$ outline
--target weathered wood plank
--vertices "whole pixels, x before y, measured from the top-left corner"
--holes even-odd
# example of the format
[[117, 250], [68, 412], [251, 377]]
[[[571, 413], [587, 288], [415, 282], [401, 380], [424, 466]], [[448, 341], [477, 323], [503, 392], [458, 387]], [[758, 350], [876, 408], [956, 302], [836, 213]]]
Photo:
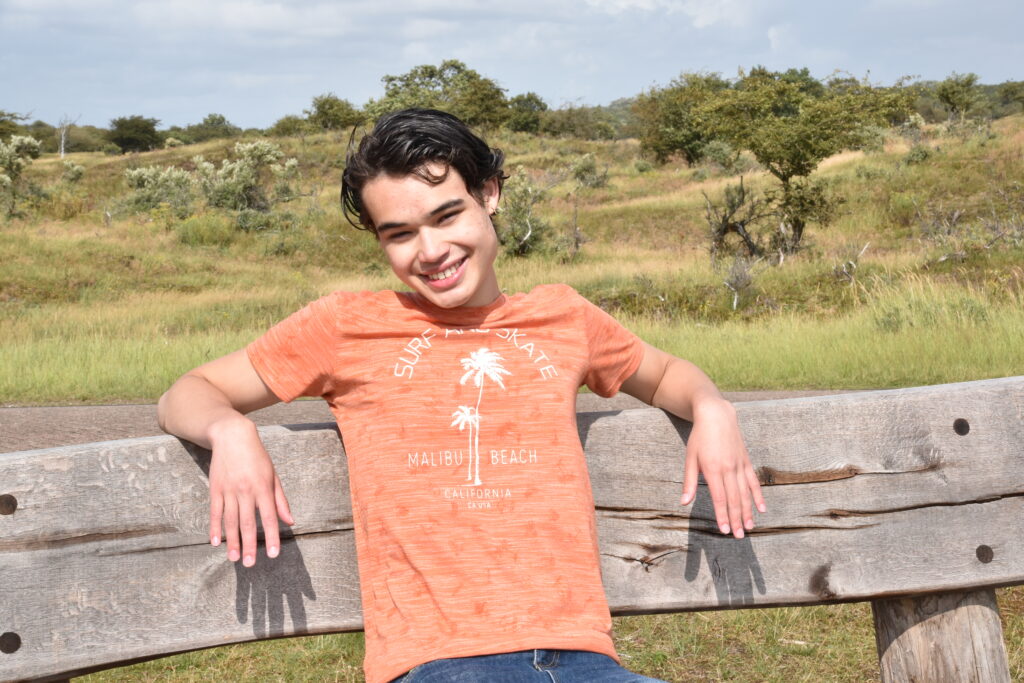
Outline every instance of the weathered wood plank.
[[[714, 532], [710, 504], [703, 486], [692, 509], [678, 507], [687, 425], [652, 409], [580, 415], [579, 426], [588, 454], [596, 503], [606, 591], [616, 614], [823, 602], [1024, 582], [1024, 553], [1018, 541], [1024, 524], [1024, 377], [917, 389], [737, 405], [753, 458], [765, 481], [769, 512], [759, 518], [758, 530], [740, 542]], [[278, 560], [238, 570], [206, 543], [208, 454], [167, 436], [0, 455], [0, 511], [16, 503], [14, 514], [0, 514], [0, 633], [18, 633], [20, 647], [0, 656], [0, 681], [53, 674], [144, 656], [271, 636], [360, 628], [359, 604], [345, 462], [333, 427], [263, 428], [262, 433], [289, 496], [297, 522]]]
[[1010, 683], [1010, 676], [996, 599], [993, 589], [975, 591], [946, 593], [919, 597], [878, 600], [872, 602], [882, 682], [887, 683], [906, 681], [933, 681], [945, 683]]

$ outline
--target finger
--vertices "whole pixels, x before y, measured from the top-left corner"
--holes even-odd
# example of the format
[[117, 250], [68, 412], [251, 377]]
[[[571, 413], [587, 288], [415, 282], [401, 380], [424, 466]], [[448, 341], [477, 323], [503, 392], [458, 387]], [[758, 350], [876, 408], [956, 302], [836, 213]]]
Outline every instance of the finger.
[[280, 519], [290, 526], [295, 524], [289, 505], [279, 478], [275, 474], [275, 479], [274, 494], [277, 513]]
[[279, 537], [279, 531], [276, 510], [276, 504], [273, 493], [267, 492], [260, 497], [258, 503], [260, 516], [263, 526], [266, 551], [268, 557], [273, 558], [278, 556], [280, 544]]
[[732, 532], [735, 537], [739, 539], [744, 537], [744, 530], [742, 518], [741, 498], [736, 476], [730, 471], [724, 478], [728, 516]]
[[710, 475], [705, 471], [705, 478], [709, 491], [717, 524], [722, 534], [729, 534], [731, 529], [729, 523], [727, 498], [725, 489], [722, 479], [720, 475]]
[[748, 463], [745, 469], [745, 476], [748, 486], [753, 498], [753, 501], [756, 506], [758, 511], [762, 513], [766, 511], [766, 506], [759, 481], [753, 467]]
[[240, 498], [239, 503], [239, 528], [242, 543], [241, 554], [243, 566], [250, 567], [255, 563], [256, 550], [257, 528], [255, 516], [255, 502], [250, 498]]
[[222, 524], [224, 504], [222, 495], [211, 492], [210, 503], [209, 526], [209, 535], [211, 545], [218, 546], [223, 538], [222, 533]]
[[236, 562], [240, 556], [238, 506], [237, 499], [233, 497], [225, 497], [223, 508], [224, 538], [227, 545], [227, 554], [229, 561]]
[[740, 512], [743, 523], [743, 528], [748, 531], [754, 528], [753, 514], [751, 497], [749, 489], [742, 469], [736, 471], [735, 475], [736, 483], [740, 498]]
[[683, 491], [681, 502], [682, 505], [688, 505], [694, 500], [698, 483], [699, 470], [696, 449], [691, 452], [687, 452], [685, 457]]

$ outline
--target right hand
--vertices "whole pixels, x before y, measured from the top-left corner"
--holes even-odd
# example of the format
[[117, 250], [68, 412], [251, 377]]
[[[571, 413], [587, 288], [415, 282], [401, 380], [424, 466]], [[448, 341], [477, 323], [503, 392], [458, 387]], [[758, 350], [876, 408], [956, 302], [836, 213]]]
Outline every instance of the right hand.
[[255, 426], [249, 419], [242, 418], [226, 420], [211, 428], [212, 456], [210, 471], [210, 541], [213, 546], [219, 546], [222, 540], [226, 541], [228, 559], [233, 562], [241, 559], [244, 566], [250, 567], [255, 564], [257, 545], [256, 509], [262, 519], [267, 556], [272, 558], [280, 553], [278, 519], [289, 525], [294, 523], [287, 500], [268, 453], [260, 440]]

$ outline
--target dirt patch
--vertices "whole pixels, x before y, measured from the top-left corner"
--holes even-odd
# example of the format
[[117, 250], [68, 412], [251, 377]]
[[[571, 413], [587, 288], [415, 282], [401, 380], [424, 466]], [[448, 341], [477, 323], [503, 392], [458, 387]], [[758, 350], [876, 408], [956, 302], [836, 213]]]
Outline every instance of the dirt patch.
[[[155, 404], [0, 408], [0, 453], [47, 448], [66, 445], [149, 436], [162, 434], [157, 424]], [[325, 402], [318, 400], [305, 400], [287, 404], [280, 404], [254, 412], [251, 416], [258, 425], [320, 423], [334, 420]], [[643, 403], [627, 395], [621, 394], [611, 399], [605, 399], [593, 394], [579, 394], [576, 409], [580, 412], [616, 410], [644, 407]], [[826, 395], [840, 392], [824, 390], [809, 391], [726, 392], [726, 397], [735, 402]]]

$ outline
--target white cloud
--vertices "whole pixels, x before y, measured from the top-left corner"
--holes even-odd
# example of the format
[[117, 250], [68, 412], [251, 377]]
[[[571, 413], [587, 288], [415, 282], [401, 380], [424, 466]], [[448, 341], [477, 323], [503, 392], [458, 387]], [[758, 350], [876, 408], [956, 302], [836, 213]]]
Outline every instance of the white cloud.
[[788, 24], [782, 24], [769, 27], [767, 31], [767, 35], [772, 52], [779, 53], [784, 53], [794, 45], [796, 34], [792, 26]]
[[587, 5], [595, 10], [614, 15], [629, 11], [681, 13], [689, 17], [693, 26], [699, 29], [717, 24], [738, 25], [746, 24], [754, 9], [752, 0], [586, 0]]
[[449, 37], [460, 29], [460, 25], [456, 22], [424, 18], [415, 18], [404, 22], [400, 30], [402, 37], [408, 40], [419, 40], [442, 39]]

